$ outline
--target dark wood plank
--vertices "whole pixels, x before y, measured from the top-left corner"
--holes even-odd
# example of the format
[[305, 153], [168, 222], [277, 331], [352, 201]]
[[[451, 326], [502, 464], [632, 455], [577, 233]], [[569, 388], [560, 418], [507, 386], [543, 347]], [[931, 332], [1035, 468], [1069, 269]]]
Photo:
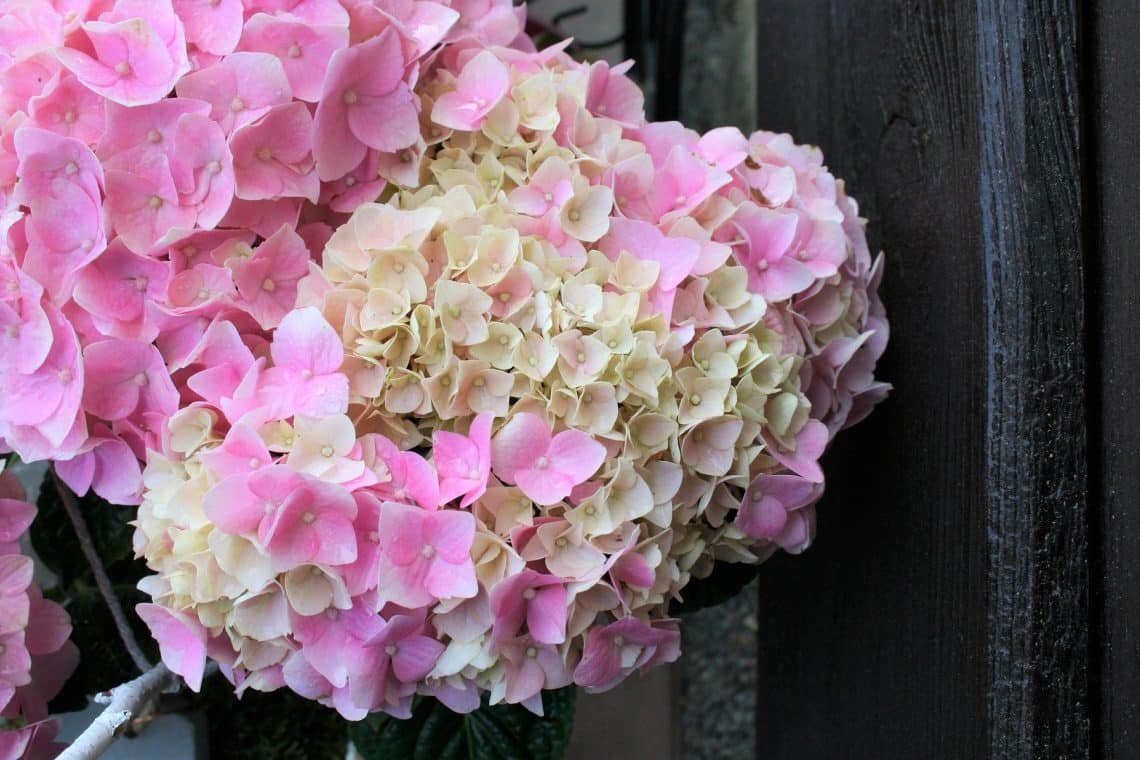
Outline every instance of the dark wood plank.
[[892, 397], [865, 422], [842, 435], [827, 460], [828, 492], [821, 507], [817, 545], [800, 557], [781, 558], [760, 572], [759, 758], [903, 758], [984, 757], [986, 752], [984, 440], [985, 316], [978, 193], [978, 132], [971, 3], [860, 2], [764, 2], [759, 13], [759, 124], [820, 145], [836, 175], [844, 177], [870, 223], [870, 242], [888, 252], [884, 294], [892, 324], [891, 346], [879, 371], [897, 385]]
[[1135, 757], [1140, 736], [1140, 510], [1137, 505], [1140, 483], [1140, 405], [1137, 401], [1137, 378], [1140, 374], [1140, 258], [1135, 254], [1140, 228], [1137, 200], [1140, 195], [1140, 156], [1136, 148], [1136, 135], [1140, 133], [1140, 95], [1135, 84], [1140, 80], [1140, 57], [1136, 53], [1136, 40], [1140, 38], [1140, 20], [1134, 1], [1104, 0], [1095, 4], [1083, 43], [1093, 65], [1089, 106], [1090, 163], [1098, 167], [1091, 190], [1096, 202], [1090, 212], [1093, 229], [1089, 284], [1095, 300], [1090, 319], [1094, 352], [1100, 356], [1099, 413], [1101, 436], [1095, 437], [1091, 461], [1096, 473], [1096, 492], [1104, 504], [1100, 529], [1103, 569], [1094, 575], [1097, 602], [1104, 613], [1099, 628], [1103, 636], [1099, 697], [1103, 723], [1100, 739], [1104, 757], [1125, 760]]
[[1090, 752], [1088, 600], [1088, 527], [1090, 503], [1087, 490], [1082, 217], [1079, 80], [1077, 52], [1078, 15], [1075, 3], [988, 2], [978, 2], [983, 257], [986, 265], [988, 353], [987, 390], [987, 464], [989, 555], [989, 712], [991, 757], [1086, 757]]
[[898, 386], [893, 398], [862, 427], [844, 435], [829, 458], [829, 492], [821, 509], [819, 544], [805, 556], [774, 563], [761, 574], [760, 757], [1081, 757], [1089, 755], [1088, 516], [1085, 440], [1084, 290], [1076, 8], [1075, 3], [893, 1], [874, 4], [766, 2], [759, 22], [760, 122], [820, 144], [872, 220], [871, 239], [888, 251], [885, 295], [894, 333], [882, 372]]

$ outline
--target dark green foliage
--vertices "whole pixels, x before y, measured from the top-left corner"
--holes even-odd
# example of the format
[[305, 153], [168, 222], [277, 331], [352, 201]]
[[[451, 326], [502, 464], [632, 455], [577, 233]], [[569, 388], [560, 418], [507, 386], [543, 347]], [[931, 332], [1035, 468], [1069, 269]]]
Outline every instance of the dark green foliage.
[[569, 740], [574, 715], [575, 687], [543, 692], [545, 718], [541, 718], [516, 705], [483, 706], [472, 714], [462, 715], [454, 713], [435, 699], [423, 697], [417, 698], [411, 719], [399, 720], [379, 713], [351, 726], [349, 734], [359, 753], [367, 760], [557, 760], [563, 756]]
[[716, 562], [713, 571], [708, 577], [701, 579], [694, 578], [682, 590], [683, 602], [674, 601], [670, 607], [670, 615], [682, 614], [718, 605], [729, 600], [737, 594], [758, 575], [760, 565], [738, 563]]
[[[49, 473], [45, 478], [37, 504], [38, 514], [30, 529], [30, 537], [36, 554], [57, 577], [59, 583], [46, 594], [63, 604], [72, 619], [73, 631], [71, 639], [80, 650], [80, 665], [50, 706], [55, 713], [83, 709], [90, 695], [114, 686], [137, 675], [137, 669], [124, 648], [107, 605], [96, 587], [92, 571], [83, 555], [72, 525], [62, 505], [54, 480]], [[96, 548], [141, 647], [152, 660], [157, 660], [158, 652], [145, 625], [133, 612], [134, 606], [148, 599], [136, 587], [137, 581], [146, 574], [145, 564], [133, 558], [131, 542], [134, 529], [128, 523], [134, 516], [134, 508], [111, 505], [92, 493], [76, 500]]]
[[[94, 583], [89, 565], [83, 555], [72, 525], [60, 502], [53, 477], [49, 474], [45, 476], [37, 503], [38, 514], [30, 529], [30, 537], [36, 554], [57, 577], [60, 588], [66, 590], [78, 583]], [[135, 508], [111, 505], [92, 492], [77, 500], [78, 506], [90, 532], [98, 554], [113, 583], [133, 585], [146, 574], [145, 564], [133, 559], [132, 538], [135, 528], [127, 523], [135, 517]]]
[[213, 760], [237, 759], [244, 760], [344, 760], [347, 742], [346, 723], [335, 711], [318, 703], [301, 697], [286, 689], [265, 693], [249, 690], [238, 700], [232, 686], [220, 676], [213, 676], [205, 682], [200, 700], [205, 709], [209, 731], [209, 757]]

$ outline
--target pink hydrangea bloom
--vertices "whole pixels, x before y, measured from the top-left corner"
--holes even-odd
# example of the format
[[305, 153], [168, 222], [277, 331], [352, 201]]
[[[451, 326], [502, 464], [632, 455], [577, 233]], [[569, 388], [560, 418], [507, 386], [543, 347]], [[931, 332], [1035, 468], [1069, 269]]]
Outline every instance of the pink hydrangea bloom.
[[750, 483], [741, 502], [736, 522], [744, 532], [754, 537], [773, 541], [789, 552], [798, 552], [810, 541], [812, 531], [808, 516], [800, 511], [814, 503], [822, 493], [820, 485], [796, 476], [760, 474]]
[[[890, 387], [873, 376], [890, 330], [877, 292], [883, 269], [869, 249], [857, 206], [814, 149], [777, 134], [646, 122], [643, 96], [624, 64], [574, 62], [564, 42], [539, 51], [523, 33], [527, 11], [506, 0], [118, 0], [4, 4], [0, 51], [0, 449], [49, 460], [69, 487], [137, 507], [136, 549], [153, 570], [145, 615], [169, 664], [196, 685], [209, 655], [241, 690], [288, 687], [357, 720], [375, 709], [407, 717], [415, 694], [433, 694], [455, 709], [474, 710], [481, 694], [541, 711], [541, 690], [576, 681], [596, 691], [677, 654], [677, 633], [668, 605], [719, 561], [753, 562], [810, 544], [824, 476], [818, 461], [834, 434], [865, 416]], [[0, 692], [27, 727], [3, 736], [23, 748], [52, 742], [44, 702], [73, 662], [61, 637], [65, 619], [22, 578], [17, 559], [0, 600], [9, 622]], [[0, 494], [0, 556], [14, 553], [30, 509]]]
[[674, 661], [679, 656], [680, 632], [666, 623], [655, 627], [635, 618], [624, 618], [604, 627], [595, 627], [590, 630], [582, 659], [574, 671], [574, 682], [590, 691], [604, 691], [613, 686], [635, 669], [645, 669], [657, 663]]
[[420, 607], [438, 599], [467, 598], [475, 595], [477, 591], [474, 567], [469, 554], [475, 531], [475, 520], [469, 513], [446, 510], [432, 512], [416, 507], [386, 501], [381, 508], [379, 527], [381, 554], [379, 594], [387, 601], [409, 608]]
[[348, 27], [340, 24], [316, 25], [291, 14], [281, 15], [258, 13], [249, 18], [241, 29], [240, 49], [270, 54], [281, 61], [295, 97], [305, 102], [315, 102], [319, 100], [328, 64], [334, 53], [348, 47]]
[[25, 494], [16, 476], [10, 471], [0, 471], [0, 648], [0, 715], [14, 726], [26, 726], [20, 731], [9, 729], [0, 732], [0, 750], [9, 745], [23, 752], [42, 752], [44, 756], [55, 756], [50, 741], [58, 727], [57, 722], [49, 720], [48, 703], [60, 690], [77, 665], [79, 650], [68, 640], [72, 631], [70, 619], [63, 607], [53, 601], [46, 600], [33, 580], [33, 560], [20, 554], [19, 539], [31, 524], [36, 512], [35, 507], [24, 500]]
[[474, 131], [481, 127], [488, 114], [506, 94], [510, 84], [509, 74], [505, 65], [490, 51], [480, 51], [465, 64], [458, 77], [455, 91], [442, 94], [436, 101], [431, 116], [432, 120], [446, 127], [459, 130]]
[[524, 493], [538, 504], [547, 505], [555, 504], [568, 496], [574, 487], [591, 477], [601, 465], [606, 455], [605, 448], [589, 436], [577, 430], [566, 430], [552, 436], [549, 425], [536, 415], [524, 412], [512, 417], [496, 435], [492, 443], [492, 458], [495, 474], [507, 484], [517, 484]]
[[278, 411], [273, 416], [280, 418], [291, 416], [293, 412], [316, 417], [345, 412], [348, 401], [348, 378], [339, 371], [344, 358], [344, 350], [339, 338], [318, 310], [311, 306], [291, 312], [282, 319], [275, 332], [271, 350], [274, 366], [264, 373], [263, 385], [273, 405]]
[[440, 503], [445, 504], [462, 495], [460, 507], [468, 507], [485, 492], [491, 467], [491, 428], [494, 416], [485, 412], [475, 417], [467, 436], [438, 430], [433, 437], [433, 463], [439, 475]]
[[184, 26], [174, 12], [170, 0], [117, 0], [111, 9], [94, 20], [86, 21], [80, 27], [87, 43], [82, 49], [67, 47], [56, 51], [61, 63], [73, 72], [86, 87], [116, 103], [129, 106], [152, 103], [168, 95], [178, 79], [190, 69], [186, 48]]
[[404, 78], [405, 63], [399, 37], [394, 30], [389, 29], [361, 45], [336, 51], [331, 58], [315, 116], [314, 154], [318, 173], [322, 180], [335, 180], [353, 169], [363, 159], [368, 148], [384, 151], [400, 150], [415, 143], [419, 130], [414, 98]]
[[194, 618], [154, 604], [138, 604], [134, 610], [147, 625], [155, 639], [159, 642], [162, 660], [171, 671], [182, 676], [189, 687], [196, 692], [200, 690], [205, 666], [207, 633], [202, 625]]

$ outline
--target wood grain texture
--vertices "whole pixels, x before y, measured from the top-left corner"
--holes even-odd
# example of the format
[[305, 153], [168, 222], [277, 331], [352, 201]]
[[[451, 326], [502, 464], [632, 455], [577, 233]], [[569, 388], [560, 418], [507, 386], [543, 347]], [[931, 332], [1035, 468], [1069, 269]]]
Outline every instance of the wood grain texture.
[[1093, 438], [1094, 495], [1103, 505], [1099, 530], [1102, 567], [1094, 575], [1095, 602], [1103, 613], [1097, 627], [1102, 643], [1097, 652], [1099, 683], [1097, 706], [1103, 716], [1097, 754], [1117, 760], [1134, 758], [1140, 741], [1140, 503], [1140, 406], [1136, 399], [1140, 359], [1140, 258], [1135, 253], [1140, 234], [1140, 161], [1136, 148], [1136, 135], [1140, 133], [1140, 101], [1135, 84], [1140, 80], [1140, 57], [1136, 53], [1136, 40], [1140, 38], [1140, 19], [1134, 2], [1126, 0], [1100, 0], [1090, 14], [1083, 44], [1092, 63], [1088, 112], [1090, 145], [1086, 155], [1097, 169], [1089, 188], [1094, 202], [1089, 214], [1092, 230], [1089, 255], [1090, 327], [1092, 353], [1099, 357], [1096, 414], [1094, 421], [1102, 434]]
[[977, 7], [981, 143], [980, 186], [987, 309], [987, 415], [988, 641], [990, 758], [1087, 757], [1090, 751], [1088, 600], [1088, 523], [1090, 515], [1086, 461], [1086, 412], [1079, 78], [1077, 51], [1078, 15], [1075, 2], [1038, 3], [1031, 0], [979, 0]]
[[897, 385], [892, 398], [864, 425], [843, 435], [831, 454], [817, 546], [801, 558], [787, 558], [761, 573], [759, 757], [1086, 757], [1092, 740], [1089, 671], [1089, 504], [1086, 462], [1086, 413], [1079, 25], [1076, 3], [1022, 0], [945, 3], [926, 0], [854, 4], [837, 0], [762, 3], [759, 16], [760, 123], [819, 144], [871, 219], [871, 241], [888, 251], [884, 295], [892, 322], [892, 341], [881, 373]]
[[763, 2], [758, 13], [759, 124], [821, 146], [833, 171], [844, 179], [870, 222], [871, 245], [887, 250], [884, 296], [892, 323], [891, 343], [879, 372], [897, 386], [890, 399], [863, 424], [844, 433], [827, 457], [828, 491], [820, 510], [818, 543], [804, 555], [774, 561], [760, 573], [759, 758], [970, 758], [986, 756], [985, 509], [985, 309], [980, 231], [977, 96], [972, 9], [955, 2]]

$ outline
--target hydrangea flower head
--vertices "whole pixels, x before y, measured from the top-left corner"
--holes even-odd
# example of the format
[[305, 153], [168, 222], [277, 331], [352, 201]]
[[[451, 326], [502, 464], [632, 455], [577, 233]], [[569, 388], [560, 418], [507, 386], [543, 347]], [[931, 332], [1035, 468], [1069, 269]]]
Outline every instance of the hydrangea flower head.
[[[863, 418], [890, 388], [873, 376], [889, 330], [877, 292], [883, 265], [870, 255], [857, 207], [817, 151], [777, 134], [721, 128], [700, 136], [677, 122], [649, 123], [628, 63], [577, 63], [561, 44], [539, 51], [523, 34], [526, 10], [505, 0], [245, 0], [110, 0], [96, 3], [21, 3], [0, 33], [0, 447], [29, 460], [50, 459], [71, 488], [138, 506], [135, 548], [155, 574], [142, 583], [153, 602], [139, 607], [169, 666], [196, 688], [211, 656], [240, 690], [289, 688], [357, 720], [378, 709], [406, 718], [416, 694], [434, 695], [457, 710], [476, 709], [481, 695], [541, 711], [540, 690], [574, 683], [596, 691], [679, 655], [679, 627], [669, 608], [719, 561], [753, 563], [810, 545], [825, 477], [818, 460], [837, 431]], [[38, 595], [14, 546], [29, 517], [28, 504], [0, 497], [0, 698], [22, 706], [29, 665], [67, 628]], [[38, 608], [52, 624], [32, 638]], [[50, 741], [47, 725], [18, 739]]]

